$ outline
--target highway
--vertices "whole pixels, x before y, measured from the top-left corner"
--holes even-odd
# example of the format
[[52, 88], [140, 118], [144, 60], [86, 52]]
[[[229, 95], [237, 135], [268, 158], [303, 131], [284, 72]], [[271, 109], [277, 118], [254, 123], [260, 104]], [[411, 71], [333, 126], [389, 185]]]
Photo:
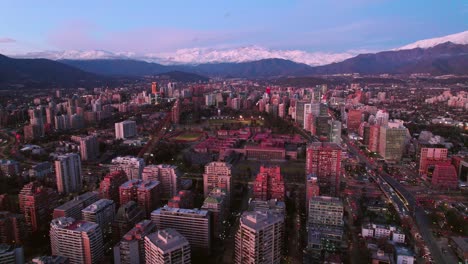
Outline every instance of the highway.
[[[424, 211], [417, 203], [414, 195], [410, 192], [389, 174], [383, 171], [379, 171], [376, 165], [373, 163], [361, 152], [353, 145], [348, 143], [348, 150], [359, 158], [360, 161], [365, 162], [368, 168], [372, 169], [376, 172], [376, 176], [389, 185], [399, 194], [390, 196], [392, 198], [392, 202], [401, 208], [402, 204], [407, 207], [415, 220], [421, 235], [429, 250], [435, 263], [449, 263], [444, 258], [440, 249], [430, 229], [430, 224]], [[347, 142], [347, 139], [343, 137], [343, 142]]]

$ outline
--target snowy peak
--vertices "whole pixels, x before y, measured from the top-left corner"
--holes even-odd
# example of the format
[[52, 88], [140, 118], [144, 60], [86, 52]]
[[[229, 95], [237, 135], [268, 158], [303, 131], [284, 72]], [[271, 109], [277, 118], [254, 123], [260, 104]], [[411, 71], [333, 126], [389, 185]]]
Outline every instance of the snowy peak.
[[272, 50], [257, 46], [249, 46], [222, 50], [197, 48], [179, 50], [172, 54], [149, 54], [149, 57], [157, 57], [161, 60], [158, 62], [165, 64], [191, 64], [214, 63], [235, 63], [255, 61], [265, 59], [270, 59], [275, 58], [288, 60], [313, 66], [329, 64], [335, 62], [339, 62], [354, 56], [359, 52], [332, 53], [316, 52], [309, 52], [298, 50]]
[[230, 49], [197, 48], [181, 49], [171, 53], [158, 53], [138, 54], [130, 52], [117, 52], [117, 53], [101, 50], [78, 51], [80, 50], [34, 52], [13, 56], [17, 58], [45, 58], [53, 60], [62, 60], [66, 59], [73, 60], [117, 59], [128, 59], [139, 60], [158, 63], [166, 65], [175, 65], [188, 64], [193, 65], [209, 63], [236, 63], [256, 61], [258, 60], [275, 58], [289, 60], [299, 63], [303, 63], [312, 66], [324, 65], [345, 60], [359, 54], [358, 50], [340, 53], [312, 52], [308, 52], [300, 50], [273, 50], [258, 46], [247, 46]]
[[69, 50], [65, 51], [52, 51], [32, 52], [21, 55], [13, 56], [19, 58], [44, 58], [54, 60], [61, 60], [65, 59], [76, 60], [83, 60], [106, 59], [123, 59], [130, 58], [136, 54], [129, 52], [121, 52], [115, 53], [107, 51], [101, 50], [89, 50], [85, 51], [77, 50]]
[[395, 50], [405, 50], [417, 48], [422, 48], [424, 49], [436, 46], [443, 43], [450, 42], [457, 44], [468, 45], [468, 31], [458, 33], [449, 35], [441, 37], [422, 40], [406, 45]]

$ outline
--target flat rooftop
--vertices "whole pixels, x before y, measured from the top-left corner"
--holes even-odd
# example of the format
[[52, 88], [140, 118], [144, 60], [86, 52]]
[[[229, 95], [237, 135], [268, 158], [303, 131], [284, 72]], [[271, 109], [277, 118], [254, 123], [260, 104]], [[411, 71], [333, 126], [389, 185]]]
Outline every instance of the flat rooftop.
[[169, 215], [167, 214], [186, 216], [190, 217], [205, 218], [208, 216], [209, 211], [205, 210], [201, 210], [196, 208], [192, 209], [173, 208], [166, 205], [165, 206], [157, 209], [150, 214], [155, 215], [159, 214], [162, 215]]

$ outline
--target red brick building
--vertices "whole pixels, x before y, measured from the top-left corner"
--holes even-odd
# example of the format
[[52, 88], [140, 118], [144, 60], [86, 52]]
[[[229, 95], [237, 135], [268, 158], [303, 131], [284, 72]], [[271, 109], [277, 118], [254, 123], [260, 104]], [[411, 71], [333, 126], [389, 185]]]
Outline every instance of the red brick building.
[[19, 204], [21, 213], [24, 215], [26, 224], [28, 231], [33, 232], [39, 231], [42, 228], [47, 228], [47, 225], [53, 210], [56, 207], [58, 195], [53, 189], [43, 187], [39, 182], [32, 182], [25, 185], [19, 194]]
[[361, 121], [362, 115], [362, 110], [351, 109], [348, 113], [347, 124], [348, 132], [358, 132]]
[[312, 174], [316, 175], [320, 189], [322, 195], [329, 195], [334, 196], [338, 194], [340, 184], [341, 162], [341, 149], [336, 143], [320, 142], [309, 144], [306, 151], [306, 174]]
[[261, 166], [260, 171], [257, 175], [256, 179], [254, 183], [254, 191], [253, 189], [254, 198], [264, 200], [276, 199], [280, 201], [284, 201], [285, 189], [284, 180], [280, 172], [280, 166], [271, 167], [267, 167]]
[[458, 186], [458, 179], [456, 170], [454, 166], [449, 164], [450, 165], [446, 165], [436, 164], [434, 170], [434, 174], [433, 172], [431, 183], [433, 187], [437, 188], [452, 189], [456, 189]]
[[127, 177], [124, 171], [115, 171], [106, 175], [100, 184], [99, 193], [101, 199], [108, 199], [112, 200], [116, 203], [119, 204], [119, 187], [124, 183], [127, 181]]
[[425, 148], [421, 148], [420, 156], [419, 173], [421, 175], [427, 175], [429, 167], [434, 166], [438, 164], [444, 165], [448, 165], [451, 163], [450, 162], [447, 157], [448, 151], [446, 148], [429, 148], [423, 147]]
[[308, 204], [308, 202], [312, 197], [319, 196], [320, 194], [320, 190], [317, 177], [313, 174], [309, 174], [308, 176], [307, 174], [306, 191], [306, 204]]
[[120, 204], [125, 204], [130, 201], [135, 201], [140, 207], [144, 209], [148, 218], [150, 216], [152, 211], [156, 209], [160, 204], [160, 181], [147, 180], [145, 181], [137, 179], [133, 179], [126, 182], [119, 187], [120, 200]]

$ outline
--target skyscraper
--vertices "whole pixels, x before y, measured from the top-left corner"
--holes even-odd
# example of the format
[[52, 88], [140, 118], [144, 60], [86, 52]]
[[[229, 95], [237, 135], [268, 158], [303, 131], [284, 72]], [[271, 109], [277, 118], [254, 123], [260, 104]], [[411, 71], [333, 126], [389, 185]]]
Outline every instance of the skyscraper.
[[219, 188], [214, 188], [210, 193], [206, 199], [205, 199], [201, 208], [202, 210], [206, 210], [211, 212], [211, 220], [213, 229], [213, 233], [214, 237], [218, 237], [223, 230], [223, 223], [226, 219], [228, 215], [228, 211], [229, 207], [226, 202], [227, 202], [226, 195], [225, 191]]
[[270, 167], [261, 166], [258, 174], [257, 174], [253, 189], [253, 194], [256, 199], [264, 200], [277, 199], [284, 202], [285, 191], [285, 187], [283, 178], [280, 171], [280, 166]]
[[174, 124], [178, 124], [180, 121], [180, 111], [181, 113], [180, 105], [180, 101], [177, 99], [174, 104], [171, 110], [171, 119]]
[[115, 133], [116, 139], [124, 139], [133, 137], [137, 135], [137, 132], [136, 121], [126, 120], [118, 123], [115, 123]]
[[6, 211], [0, 211], [0, 243], [5, 244], [15, 244], [20, 245], [25, 242], [26, 229], [24, 216], [20, 214], [16, 214]]
[[151, 219], [159, 229], [172, 228], [176, 230], [186, 238], [189, 242], [192, 250], [198, 253], [205, 254], [209, 254], [211, 247], [211, 240], [212, 234], [210, 212], [206, 210], [172, 208], [165, 206], [152, 212]]
[[220, 188], [225, 190], [228, 199], [228, 201], [231, 193], [231, 181], [232, 183], [231, 174], [232, 165], [228, 163], [224, 162], [210, 162], [205, 167], [205, 173], [203, 174], [204, 192], [204, 196], [207, 197], [213, 188]]
[[28, 231], [34, 233], [45, 227], [46, 224], [49, 220], [53, 209], [56, 205], [57, 199], [57, 193], [53, 190], [49, 188], [43, 187], [39, 182], [35, 181], [27, 184], [23, 187], [19, 194], [19, 204], [21, 213], [24, 215], [26, 224]]
[[397, 162], [401, 160], [403, 153], [405, 145], [406, 136], [409, 134], [407, 128], [402, 125], [397, 126], [381, 126], [379, 135], [379, 153], [386, 161], [390, 161]]
[[151, 85], [152, 89], [152, 94], [156, 95], [158, 93], [157, 89], [158, 87], [157, 82], [152, 82], [152, 87]]
[[114, 264], [139, 263], [145, 263], [146, 254], [145, 245], [145, 237], [151, 234], [156, 230], [156, 225], [150, 220], [143, 220], [137, 224], [123, 236], [119, 243], [114, 247]]
[[142, 180], [156, 180], [160, 182], [160, 186], [161, 198], [168, 199], [176, 195], [179, 188], [179, 172], [177, 166], [164, 164], [157, 165], [149, 165], [144, 168], [142, 174]]
[[52, 254], [67, 257], [71, 264], [77, 264], [88, 263], [93, 264], [98, 263], [102, 258], [104, 253], [103, 240], [101, 230], [98, 225], [98, 224], [90, 222], [77, 220], [69, 217], [61, 217], [52, 220], [50, 227], [50, 235]]
[[80, 145], [80, 149], [81, 159], [84, 160], [93, 160], [97, 158], [99, 154], [99, 148], [97, 138], [95, 135], [91, 135], [87, 136], [73, 136], [71, 140], [76, 142]]
[[55, 208], [53, 212], [53, 218], [66, 217], [71, 217], [77, 220], [82, 220], [82, 214], [81, 210], [85, 208], [98, 200], [98, 192], [88, 192], [75, 197], [71, 200]]
[[239, 264], [247, 264], [280, 263], [282, 258], [282, 249], [284, 237], [284, 215], [270, 212], [252, 212], [246, 211], [241, 215], [239, 228], [236, 234], [235, 241], [235, 256], [234, 263]]
[[160, 183], [157, 181], [147, 180], [149, 181], [137, 180], [129, 180], [123, 184], [119, 187], [120, 199], [120, 204], [125, 204], [130, 201], [135, 201], [140, 207], [144, 209], [147, 216], [150, 216], [151, 212], [159, 206], [160, 202], [160, 192], [159, 187]]
[[320, 189], [320, 192], [332, 195], [337, 195], [339, 190], [340, 183], [341, 161], [341, 149], [336, 143], [310, 143], [306, 150], [306, 174], [312, 174], [316, 175]]
[[114, 240], [120, 240], [124, 234], [125, 234], [131, 229], [139, 222], [145, 218], [145, 213], [143, 209], [138, 206], [136, 202], [131, 201], [127, 203], [122, 205], [121, 205], [117, 212], [115, 220], [112, 226], [112, 232]]
[[115, 158], [111, 160], [110, 170], [111, 172], [118, 171], [124, 171], [126, 175], [128, 180], [137, 179], [141, 179], [142, 177], [142, 173], [145, 166], [145, 164], [144, 159], [131, 156], [120, 157], [120, 156]]
[[362, 110], [352, 109], [350, 109], [348, 113], [347, 126], [349, 132], [353, 132], [357, 133], [359, 126], [361, 122], [362, 114], [363, 113]]
[[306, 201], [307, 205], [310, 199], [310, 198], [321, 195], [320, 194], [320, 189], [318, 184], [318, 180], [315, 174], [309, 174], [305, 177], [307, 177], [306, 182]]
[[127, 178], [125, 172], [120, 170], [121, 171], [117, 170], [106, 175], [102, 181], [101, 181], [99, 190], [100, 198], [113, 200], [115, 203], [120, 205], [119, 197], [119, 187], [127, 181]]
[[174, 263], [185, 264], [191, 263], [191, 254], [189, 242], [188, 243], [187, 239], [174, 229], [170, 228], [160, 230], [145, 237], [146, 264]]
[[382, 126], [386, 126], [388, 125], [389, 117], [389, 113], [385, 110], [378, 110], [375, 117], [376, 123], [377, 125]]
[[81, 160], [79, 155], [74, 153], [70, 153], [59, 156], [55, 162], [55, 168], [57, 187], [59, 193], [64, 193], [77, 192], [81, 191], [82, 185], [82, 179]]
[[116, 210], [114, 201], [105, 199], [101, 199], [88, 206], [82, 210], [82, 220], [97, 223], [101, 229], [103, 234], [107, 233], [111, 233], [111, 225], [114, 220]]

